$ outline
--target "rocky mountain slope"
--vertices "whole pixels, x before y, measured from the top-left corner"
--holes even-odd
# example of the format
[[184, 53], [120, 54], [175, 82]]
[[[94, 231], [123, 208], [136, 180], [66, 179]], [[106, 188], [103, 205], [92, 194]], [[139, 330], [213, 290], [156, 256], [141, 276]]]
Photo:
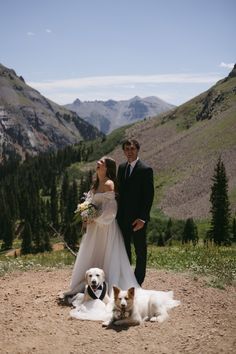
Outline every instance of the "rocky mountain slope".
[[[226, 167], [226, 171], [229, 181], [229, 192], [232, 214], [236, 214], [236, 65], [231, 73], [224, 79], [216, 83], [212, 88], [175, 109], [171, 113], [137, 123], [126, 129], [125, 136], [137, 138], [141, 144], [140, 156], [153, 167], [155, 174], [155, 199], [153, 211], [160, 207], [168, 216], [179, 218], [185, 218], [189, 217], [202, 218], [208, 217], [210, 205], [209, 201], [211, 181], [217, 159], [220, 155]], [[119, 146], [112, 153], [119, 163], [123, 158], [123, 154]]]
[[151, 97], [141, 98], [137, 96], [129, 100], [115, 101], [116, 100], [100, 101], [85, 101], [83, 102], [77, 99], [71, 104], [67, 104], [65, 107], [77, 113], [81, 117], [91, 124], [97, 127], [101, 131], [106, 134], [121, 126], [127, 125], [136, 121], [142, 120], [146, 117], [151, 117], [164, 112], [168, 111], [174, 107], [174, 106], [156, 97]]
[[24, 157], [25, 153], [35, 154], [49, 150], [61, 148], [70, 144], [76, 143], [82, 140], [94, 139], [101, 134], [97, 129], [82, 119], [75, 113], [70, 111], [64, 107], [58, 105], [42, 96], [39, 92], [27, 85], [22, 77], [18, 77], [14, 71], [0, 64], [0, 162], [3, 155], [8, 155], [14, 152]]

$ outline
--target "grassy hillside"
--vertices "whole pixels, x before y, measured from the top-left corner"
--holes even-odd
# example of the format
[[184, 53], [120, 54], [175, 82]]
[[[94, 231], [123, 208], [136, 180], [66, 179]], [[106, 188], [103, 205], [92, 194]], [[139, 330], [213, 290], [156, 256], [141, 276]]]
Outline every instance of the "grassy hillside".
[[[233, 215], [236, 209], [236, 87], [235, 68], [227, 78], [217, 83], [212, 88], [177, 108], [168, 114], [152, 118], [115, 131], [107, 137], [104, 142], [97, 143], [93, 156], [94, 160], [107, 153], [114, 157], [118, 163], [125, 160], [120, 145], [121, 140], [125, 137], [134, 137], [141, 142], [140, 157], [153, 167], [155, 175], [155, 200], [152, 212], [160, 208], [168, 216], [185, 219], [191, 217], [202, 219], [209, 217], [209, 199], [211, 180], [217, 159], [221, 155], [226, 168], [227, 175], [229, 179], [229, 193]], [[90, 167], [96, 165], [90, 163]]]

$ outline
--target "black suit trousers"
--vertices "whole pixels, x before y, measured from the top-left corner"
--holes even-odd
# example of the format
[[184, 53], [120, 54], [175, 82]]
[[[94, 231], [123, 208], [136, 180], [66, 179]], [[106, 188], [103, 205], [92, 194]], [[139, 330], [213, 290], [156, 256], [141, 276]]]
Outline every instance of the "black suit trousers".
[[132, 240], [135, 248], [136, 259], [135, 276], [140, 286], [143, 282], [145, 277], [146, 272], [147, 254], [147, 248], [146, 235], [147, 223], [145, 223], [144, 227], [141, 229], [135, 232], [130, 228], [127, 228], [121, 227], [121, 229], [123, 236], [127, 254], [131, 265], [132, 263], [131, 244]]

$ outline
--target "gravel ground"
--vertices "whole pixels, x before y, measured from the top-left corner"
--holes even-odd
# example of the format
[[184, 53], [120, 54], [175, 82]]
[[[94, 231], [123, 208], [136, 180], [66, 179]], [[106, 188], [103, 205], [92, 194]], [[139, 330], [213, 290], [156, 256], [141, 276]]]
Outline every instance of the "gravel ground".
[[56, 301], [57, 295], [60, 291], [66, 289], [70, 280], [71, 268], [46, 271], [39, 271], [17, 272], [5, 275], [0, 280], [0, 353], [22, 354], [31, 353], [39, 354], [104, 353], [161, 353], [165, 354], [178, 353], [213, 353], [235, 353], [236, 343], [236, 320], [235, 316], [236, 304], [236, 289], [230, 286], [224, 290], [208, 287], [204, 279], [194, 277], [190, 275], [160, 271], [149, 269], [143, 288], [161, 290], [174, 290], [174, 298], [182, 301], [181, 305], [169, 312], [170, 318], [162, 324], [146, 322], [139, 326], [127, 328], [109, 329], [103, 328], [99, 322], [81, 321], [69, 318], [69, 307], [59, 306]]

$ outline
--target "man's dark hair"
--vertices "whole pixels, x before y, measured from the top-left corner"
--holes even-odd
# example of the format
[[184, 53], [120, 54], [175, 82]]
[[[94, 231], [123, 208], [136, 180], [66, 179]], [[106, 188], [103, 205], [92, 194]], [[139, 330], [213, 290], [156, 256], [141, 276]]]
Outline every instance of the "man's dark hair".
[[127, 139], [123, 141], [122, 144], [122, 149], [124, 150], [126, 145], [131, 146], [129, 145], [134, 145], [137, 149], [138, 150], [140, 149], [140, 145], [138, 141], [134, 139]]

